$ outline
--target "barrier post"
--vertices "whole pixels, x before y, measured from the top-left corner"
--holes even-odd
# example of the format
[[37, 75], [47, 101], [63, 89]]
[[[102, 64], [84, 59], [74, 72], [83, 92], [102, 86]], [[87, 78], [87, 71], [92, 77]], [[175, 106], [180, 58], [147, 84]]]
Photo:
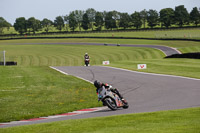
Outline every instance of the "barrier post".
[[4, 66], [6, 65], [5, 53], [6, 51], [4, 49], [3, 54]]

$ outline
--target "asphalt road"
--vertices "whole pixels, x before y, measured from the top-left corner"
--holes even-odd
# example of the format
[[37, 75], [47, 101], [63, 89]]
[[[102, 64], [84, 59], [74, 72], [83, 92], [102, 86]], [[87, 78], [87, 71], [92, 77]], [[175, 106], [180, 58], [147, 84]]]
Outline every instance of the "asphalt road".
[[200, 106], [200, 86], [199, 88], [200, 81], [199, 79], [195, 79], [175, 76], [171, 76], [155, 74], [143, 73], [125, 70], [116, 68], [100, 66], [82, 67], [84, 66], [69, 66], [65, 67], [53, 67], [74, 76], [80, 77], [92, 82], [97, 79], [103, 82], [111, 84], [114, 87], [119, 89], [120, 91], [128, 101], [130, 105], [130, 109], [119, 111], [114, 112], [112, 111], [110, 115], [117, 114], [131, 113], [142, 112], [149, 112], [163, 110], [167, 110], [184, 108]]
[[80, 66], [64, 66], [62, 67], [53, 67], [59, 70], [68, 74], [73, 75], [77, 77], [82, 78], [90, 82], [92, 82], [97, 79], [103, 82], [109, 83], [114, 87], [118, 88], [119, 90], [127, 100], [129, 103], [129, 109], [120, 109], [116, 111], [112, 111], [107, 108], [103, 110], [95, 112], [71, 116], [65, 116], [57, 118], [48, 119], [35, 121], [25, 122], [19, 122], [7, 125], [4, 125], [0, 127], [9, 127], [23, 125], [41, 123], [72, 119], [76, 119], [96, 117], [109, 116], [114, 115], [134, 113], [145, 112], [149, 112], [165, 110], [170, 110], [186, 108], [193, 107], [200, 107], [200, 89], [199, 85], [200, 83], [200, 79], [187, 78], [183, 77], [164, 75], [144, 73], [137, 72], [120, 69], [116, 68], [101, 66], [92, 66], [88, 67]]

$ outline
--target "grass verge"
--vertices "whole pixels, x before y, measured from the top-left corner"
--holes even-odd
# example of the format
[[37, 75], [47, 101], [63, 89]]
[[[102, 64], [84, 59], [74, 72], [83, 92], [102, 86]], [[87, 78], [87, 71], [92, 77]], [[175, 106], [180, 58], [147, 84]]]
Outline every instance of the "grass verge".
[[64, 113], [80, 109], [101, 106], [97, 101], [97, 97], [95, 91], [95, 89], [93, 85], [89, 83], [69, 75], [64, 75], [48, 67], [0, 67], [0, 113], [0, 122], [5, 122], [39, 117], [57, 114]]
[[[131, 70], [143, 72], [154, 73], [171, 75], [175, 75], [189, 77], [196, 78], [200, 78], [200, 60], [198, 59], [143, 59], [145, 60], [125, 61], [121, 61], [115, 62], [111, 64], [113, 67], [117, 67]], [[137, 64], [147, 64], [147, 69], [139, 70], [137, 68]]]
[[[152, 30], [145, 30], [137, 31], [139, 30], [133, 31], [116, 31], [112, 32], [112, 31], [107, 32], [99, 31], [101, 32], [85, 33], [77, 33], [59, 34], [60, 33], [55, 34], [43, 35], [28, 35], [29, 38], [29, 36], [32, 37], [131, 37], [148, 38], [175, 38], [192, 39], [200, 39], [200, 33], [199, 28], [190, 28], [186, 29], [174, 29], [156, 30], [158, 29]], [[3, 38], [11, 38], [9, 37], [0, 37]], [[16, 36], [12, 36], [12, 38], [18, 37]], [[17, 32], [13, 31], [11, 32], [15, 33]], [[23, 37], [25, 38], [25, 36], [20, 36]]]
[[105, 117], [85, 119], [71, 120], [63, 121], [48, 123], [32, 125], [15, 127], [9, 128], [0, 128], [0, 132], [9, 133], [33, 133], [37, 132], [48, 133], [64, 133], [62, 132], [69, 133], [108, 133], [112, 132], [119, 133], [131, 133], [135, 132], [140, 133], [192, 133], [199, 133], [200, 129], [200, 108], [191, 108], [189, 109], [185, 109], [169, 111], [164, 111], [148, 113], [131, 114]]

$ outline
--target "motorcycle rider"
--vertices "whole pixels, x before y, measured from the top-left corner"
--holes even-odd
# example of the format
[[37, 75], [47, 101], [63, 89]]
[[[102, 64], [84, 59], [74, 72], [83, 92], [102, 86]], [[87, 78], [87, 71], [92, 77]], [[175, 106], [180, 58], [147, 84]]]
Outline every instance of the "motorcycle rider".
[[[84, 58], [84, 60], [89, 59], [91, 58], [89, 56], [88, 53], [85, 53]], [[88, 65], [89, 65], [89, 64], [88, 63]]]
[[89, 59], [90, 58], [87, 52], [86, 54], [85, 52], [84, 59]]
[[94, 82], [94, 86], [96, 87], [96, 91], [98, 95], [98, 90], [103, 87], [105, 87], [105, 89], [110, 89], [113, 93], [117, 94], [122, 101], [126, 104], [127, 102], [126, 101], [116, 88], [114, 88], [110, 85], [106, 83], [101, 83], [100, 81], [96, 80]]

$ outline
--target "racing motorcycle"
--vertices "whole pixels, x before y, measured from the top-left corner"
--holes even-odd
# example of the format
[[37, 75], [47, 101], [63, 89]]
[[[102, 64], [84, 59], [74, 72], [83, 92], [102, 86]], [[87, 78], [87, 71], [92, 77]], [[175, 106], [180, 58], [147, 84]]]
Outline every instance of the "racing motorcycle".
[[90, 60], [89, 59], [85, 59], [85, 66], [91, 66], [89, 64]]
[[117, 110], [118, 108], [122, 108], [127, 109], [129, 107], [128, 103], [124, 103], [119, 97], [118, 95], [114, 93], [110, 90], [109, 89], [105, 89], [105, 87], [103, 87], [99, 89], [98, 92], [98, 101], [102, 101], [103, 103], [103, 105], [105, 105], [112, 110]]

